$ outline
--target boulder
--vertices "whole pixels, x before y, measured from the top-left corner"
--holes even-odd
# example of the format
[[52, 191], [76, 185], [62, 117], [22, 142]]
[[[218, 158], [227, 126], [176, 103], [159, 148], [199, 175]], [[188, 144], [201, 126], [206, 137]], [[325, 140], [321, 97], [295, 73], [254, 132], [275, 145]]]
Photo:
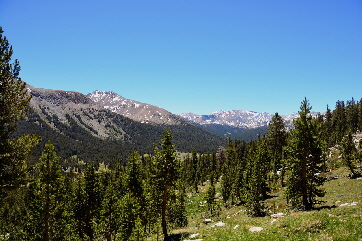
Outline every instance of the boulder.
[[213, 222], [212, 221], [212, 219], [205, 219], [202, 221], [206, 224]]
[[284, 213], [278, 213], [270, 215], [271, 218], [276, 219], [282, 217], [284, 217]]
[[261, 227], [253, 227], [249, 228], [249, 232], [250, 231], [254, 233], [255, 232], [259, 232], [263, 230], [263, 228]]

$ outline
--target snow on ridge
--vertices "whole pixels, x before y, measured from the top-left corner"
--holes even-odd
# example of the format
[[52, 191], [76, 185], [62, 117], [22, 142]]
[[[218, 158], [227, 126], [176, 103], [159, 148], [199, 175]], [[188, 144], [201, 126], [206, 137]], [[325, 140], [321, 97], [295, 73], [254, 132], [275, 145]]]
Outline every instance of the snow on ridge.
[[[189, 112], [180, 114], [179, 116], [202, 125], [213, 124], [218, 124], [246, 128], [254, 128], [268, 125], [275, 114], [270, 114], [266, 112], [259, 112], [244, 110], [239, 110], [223, 111], [221, 110], [213, 112], [209, 115], [199, 115]], [[282, 116], [287, 125], [290, 125], [294, 119], [300, 115], [297, 113], [293, 113], [289, 115]], [[310, 114], [315, 117], [320, 113], [314, 112]]]

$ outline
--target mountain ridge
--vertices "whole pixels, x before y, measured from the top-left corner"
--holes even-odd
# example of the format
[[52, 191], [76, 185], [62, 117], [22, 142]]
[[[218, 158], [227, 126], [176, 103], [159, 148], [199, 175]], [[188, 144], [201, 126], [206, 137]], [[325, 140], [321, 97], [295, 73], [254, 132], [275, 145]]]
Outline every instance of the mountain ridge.
[[[198, 115], [191, 112], [183, 113], [179, 115], [184, 118], [199, 124], [204, 125], [212, 124], [225, 125], [240, 128], [247, 129], [251, 129], [260, 127], [268, 125], [274, 115], [266, 112], [259, 112], [244, 110], [237, 110], [225, 111], [222, 110], [213, 112], [209, 115]], [[282, 115], [283, 118], [287, 125], [291, 123], [293, 119], [299, 116], [298, 113], [292, 113], [288, 115]]]
[[156, 106], [125, 98], [118, 94], [112, 91], [104, 91], [96, 90], [86, 95], [96, 103], [113, 112], [127, 117], [139, 122], [149, 124], [159, 124], [174, 125], [183, 124], [179, 117], [166, 110]]
[[107, 162], [126, 157], [134, 151], [137, 151], [142, 154], [152, 153], [154, 147], [158, 142], [165, 129], [170, 129], [174, 139], [174, 143], [178, 151], [185, 152], [191, 152], [193, 148], [202, 153], [209, 153], [215, 151], [221, 146], [225, 144], [225, 139], [188, 123], [188, 121], [176, 116], [172, 116], [177, 123], [172, 124], [162, 123], [142, 123], [107, 109], [92, 100], [87, 96], [79, 92], [56, 90], [37, 88], [27, 85], [28, 92], [32, 97], [30, 103], [31, 108], [26, 118], [18, 123], [18, 130], [13, 136], [19, 136], [25, 134], [36, 134], [42, 137], [43, 143], [37, 148], [35, 157], [41, 154], [41, 148], [48, 139], [55, 145], [58, 154], [64, 158], [68, 158], [72, 156], [77, 156], [85, 160], [98, 162], [105, 161]]

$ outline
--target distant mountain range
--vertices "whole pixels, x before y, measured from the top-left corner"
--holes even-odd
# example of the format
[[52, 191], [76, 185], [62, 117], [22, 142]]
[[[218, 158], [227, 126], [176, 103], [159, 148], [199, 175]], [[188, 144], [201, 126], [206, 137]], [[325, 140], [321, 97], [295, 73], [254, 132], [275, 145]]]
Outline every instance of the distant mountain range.
[[[199, 124], [204, 125], [215, 124], [247, 129], [251, 129], [260, 127], [268, 125], [272, 118], [274, 114], [264, 112], [260, 113], [252, 111], [244, 110], [234, 110], [230, 111], [218, 111], [214, 112], [209, 115], [198, 115], [190, 112], [181, 114], [179, 115], [184, 118]], [[286, 122], [290, 122], [298, 116], [297, 112], [286, 116], [282, 116]]]
[[[174, 137], [174, 141], [179, 151], [190, 152], [194, 149], [200, 152], [210, 152], [215, 151], [226, 142], [225, 137], [249, 141], [255, 139], [259, 135], [266, 133], [267, 127], [273, 115], [265, 112], [259, 113], [245, 110], [217, 111], [209, 115], [199, 115], [191, 113], [176, 115], [159, 107], [124, 98], [113, 91], [95, 91], [86, 95], [77, 92], [36, 88], [27, 86], [29, 92], [33, 97], [30, 104], [32, 108], [26, 119], [19, 123], [19, 129], [16, 135], [34, 133], [43, 137], [43, 143], [49, 139], [55, 145], [61, 156], [65, 157], [76, 156], [89, 160], [100, 161], [113, 160], [125, 157], [135, 150], [144, 153], [152, 152], [154, 144], [158, 142], [165, 129], [170, 129]], [[283, 117], [289, 126], [292, 122], [299, 114], [293, 113]], [[41, 151], [40, 146], [37, 151], [38, 156]]]
[[[214, 112], [209, 115], [200, 115], [189, 112], [178, 115], [173, 114], [168, 111], [153, 105], [143, 103], [125, 98], [112, 91], [101, 91], [97, 90], [87, 95], [93, 101], [106, 109], [134, 120], [142, 123], [155, 124], [177, 125], [182, 123], [186, 120], [193, 124], [208, 125], [212, 124], [221, 125], [245, 129], [252, 129], [267, 126], [274, 114], [263, 112], [260, 113], [246, 110], [218, 111]], [[294, 118], [298, 117], [298, 113], [293, 113], [283, 117], [286, 123], [291, 123]]]
[[[233, 139], [246, 140], [244, 141], [256, 140], [260, 134], [260, 137], [267, 132], [268, 126], [274, 114], [264, 112], [260, 113], [252, 111], [244, 110], [221, 111], [223, 110], [214, 112], [209, 115], [199, 115], [189, 112], [178, 115], [192, 122], [196, 126], [215, 134], [220, 136], [229, 137]], [[293, 128], [293, 120], [300, 115], [297, 113], [292, 113], [288, 115], [281, 115], [286, 125], [287, 129]], [[312, 112], [312, 116], [316, 116], [320, 113], [316, 112]]]

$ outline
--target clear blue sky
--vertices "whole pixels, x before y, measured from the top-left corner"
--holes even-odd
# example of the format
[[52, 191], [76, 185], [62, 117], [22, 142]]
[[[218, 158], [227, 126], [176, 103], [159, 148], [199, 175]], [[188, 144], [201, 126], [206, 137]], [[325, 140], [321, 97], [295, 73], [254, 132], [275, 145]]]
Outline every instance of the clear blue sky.
[[353, 97], [359, 101], [362, 96], [362, 0], [308, 0], [304, 1], [236, 0], [149, 0], [145, 1], [111, 0], [102, 1], [96, 0], [0, 0], [0, 25], [14, 49], [14, 57], [19, 59], [22, 69], [21, 78], [34, 87], [77, 91], [86, 94], [96, 90], [111, 90], [127, 98], [155, 105], [177, 114], [187, 112], [206, 114], [219, 110], [250, 110], [261, 112], [288, 114], [299, 110], [300, 103], [306, 96], [315, 111], [325, 112], [327, 103], [333, 109], [337, 100], [348, 100]]

